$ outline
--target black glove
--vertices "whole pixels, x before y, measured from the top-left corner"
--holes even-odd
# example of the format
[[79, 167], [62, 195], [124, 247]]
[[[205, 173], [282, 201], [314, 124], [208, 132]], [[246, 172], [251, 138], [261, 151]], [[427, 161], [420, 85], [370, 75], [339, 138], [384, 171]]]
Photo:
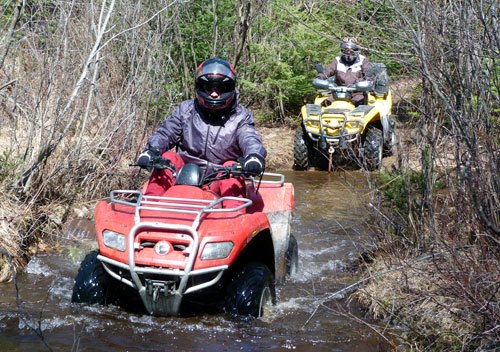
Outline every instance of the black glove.
[[136, 164], [138, 166], [145, 169], [150, 169], [151, 167], [151, 163], [152, 159], [156, 158], [160, 155], [159, 151], [158, 151], [154, 149], [148, 149], [141, 153], [138, 158]]
[[249, 174], [252, 175], [258, 175], [262, 173], [264, 171], [265, 167], [265, 161], [264, 157], [258, 154], [249, 154], [248, 156], [244, 157], [243, 161], [241, 162], [243, 169], [244, 172]]

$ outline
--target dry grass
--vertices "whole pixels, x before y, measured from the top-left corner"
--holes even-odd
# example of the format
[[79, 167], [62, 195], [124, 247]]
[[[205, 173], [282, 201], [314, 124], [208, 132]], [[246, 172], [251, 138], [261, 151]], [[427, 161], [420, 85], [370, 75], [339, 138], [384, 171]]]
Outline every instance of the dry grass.
[[266, 160], [266, 167], [268, 171], [292, 169], [293, 163], [293, 138], [296, 130], [288, 127], [268, 128], [270, 127], [257, 127], [257, 129], [262, 138], [268, 153]]
[[[441, 252], [440, 255], [428, 256], [423, 256], [419, 258], [397, 260], [396, 256], [388, 257], [379, 257], [370, 267], [369, 272], [373, 278], [368, 285], [357, 291], [353, 296], [371, 312], [375, 318], [389, 322], [402, 328], [402, 337], [410, 341], [415, 339], [428, 341], [430, 350], [439, 350], [457, 346], [466, 347], [469, 342], [480, 336], [481, 328], [484, 323], [484, 316], [481, 312], [463, 308], [471, 306], [471, 287], [462, 287], [458, 280], [449, 275], [449, 269], [457, 267], [450, 253]], [[470, 276], [482, 275], [472, 269]], [[450, 294], [451, 288], [455, 289], [454, 294]], [[487, 305], [493, 302], [482, 302]], [[466, 256], [465, 252], [461, 254]]]
[[[449, 154], [450, 141], [445, 138], [438, 146], [440, 152], [435, 159], [435, 172], [437, 178], [444, 180], [444, 188], [432, 191], [432, 196], [426, 200], [418, 189], [407, 199], [408, 207], [405, 214], [393, 209], [390, 202], [377, 206], [383, 218], [374, 217], [380, 226], [377, 230], [380, 241], [373, 263], [367, 265], [366, 275], [370, 278], [370, 283], [353, 295], [374, 317], [403, 328], [402, 337], [406, 339], [405, 345], [415, 347], [417, 351], [436, 351], [451, 350], [464, 351], [489, 350], [498, 346], [498, 339], [500, 316], [500, 274], [498, 240], [494, 238], [488, 228], [478, 221], [470, 193], [465, 191], [460, 181], [463, 176]], [[396, 174], [406, 176], [412, 171], [422, 172], [421, 165], [405, 163], [405, 167]], [[486, 190], [482, 199], [485, 209], [499, 209], [484, 201], [491, 196], [487, 191], [489, 184], [483, 184]], [[416, 148], [416, 140], [411, 138], [405, 142], [408, 148]], [[401, 153], [403, 157], [418, 160], [418, 154]]]
[[27, 239], [25, 233], [32, 215], [29, 207], [15, 200], [10, 199], [7, 194], [4, 193], [0, 207], [0, 282], [11, 281], [13, 273], [16, 269], [23, 266], [26, 262], [26, 254], [20, 245]]

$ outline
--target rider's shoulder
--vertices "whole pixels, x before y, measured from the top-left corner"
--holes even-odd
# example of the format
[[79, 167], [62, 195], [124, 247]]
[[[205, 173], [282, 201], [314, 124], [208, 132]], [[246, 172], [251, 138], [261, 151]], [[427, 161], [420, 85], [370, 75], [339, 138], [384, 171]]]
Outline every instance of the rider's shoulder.
[[181, 109], [192, 109], [194, 107], [195, 103], [195, 99], [193, 98], [194, 99], [190, 99], [182, 101], [178, 106]]
[[176, 109], [179, 114], [184, 116], [188, 114], [190, 114], [195, 111], [195, 99], [188, 99], [190, 100], [185, 100], [178, 104], [177, 108]]
[[248, 119], [253, 120], [253, 115], [252, 111], [240, 103], [238, 103], [233, 111], [232, 115], [231, 116], [237, 118], [235, 119], [244, 120]]
[[359, 62], [369, 62], [370, 60], [365, 56], [360, 54], [359, 57]]

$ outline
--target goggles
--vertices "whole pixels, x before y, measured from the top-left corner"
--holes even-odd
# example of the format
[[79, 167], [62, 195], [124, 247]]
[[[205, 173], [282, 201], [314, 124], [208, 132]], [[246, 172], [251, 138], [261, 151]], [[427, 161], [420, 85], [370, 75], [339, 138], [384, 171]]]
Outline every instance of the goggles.
[[[210, 77], [208, 81], [199, 80], [198, 89], [208, 94], [209, 94], [215, 91], [216, 92], [220, 94], [228, 93], [231, 92], [235, 90], [235, 82], [231, 80], [228, 80], [227, 82], [215, 80], [216, 81], [212, 80], [215, 78], [211, 77]], [[216, 78], [223, 78], [220, 76]]]
[[341, 52], [346, 55], [356, 55], [358, 50], [354, 50], [349, 48], [345, 48], [341, 49]]

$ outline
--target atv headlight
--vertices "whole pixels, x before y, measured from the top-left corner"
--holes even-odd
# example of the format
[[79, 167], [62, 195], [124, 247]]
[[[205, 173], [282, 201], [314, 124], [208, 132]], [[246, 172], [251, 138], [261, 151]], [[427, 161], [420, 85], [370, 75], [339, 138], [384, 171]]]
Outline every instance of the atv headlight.
[[320, 126], [320, 125], [319, 121], [307, 121], [306, 126], [312, 128], [319, 128]]
[[125, 240], [125, 236], [122, 234], [112, 231], [108, 230], [104, 230], [102, 234], [103, 234], [103, 239], [104, 245], [110, 248], [120, 251], [124, 252], [126, 248]]
[[361, 125], [361, 123], [357, 121], [351, 121], [353, 122], [349, 122], [349, 127], [353, 129], [359, 129]]
[[234, 246], [232, 242], [217, 242], [213, 243], [207, 243], [204, 248], [201, 257], [202, 260], [206, 260], [221, 259], [226, 258], [230, 253], [233, 247]]

